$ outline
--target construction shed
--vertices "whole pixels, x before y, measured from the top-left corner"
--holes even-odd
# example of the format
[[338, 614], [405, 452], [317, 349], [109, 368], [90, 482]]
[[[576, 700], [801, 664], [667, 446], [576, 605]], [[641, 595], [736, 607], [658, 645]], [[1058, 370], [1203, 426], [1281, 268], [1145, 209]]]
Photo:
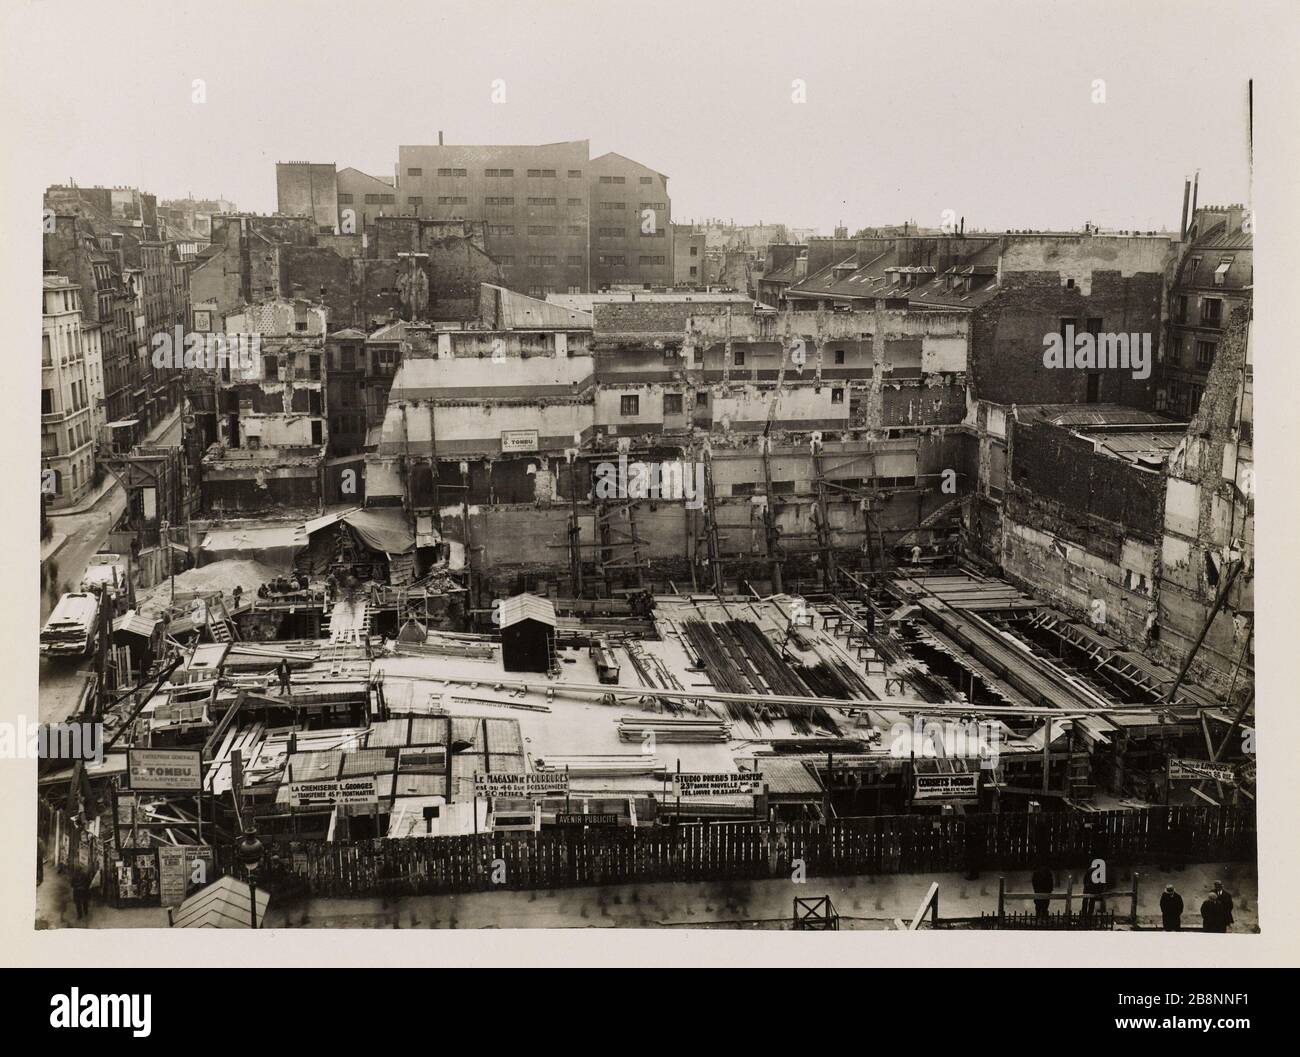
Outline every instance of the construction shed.
[[506, 600], [500, 606], [501, 651], [503, 668], [507, 671], [548, 672], [554, 664], [557, 620], [554, 606], [549, 600], [525, 593]]

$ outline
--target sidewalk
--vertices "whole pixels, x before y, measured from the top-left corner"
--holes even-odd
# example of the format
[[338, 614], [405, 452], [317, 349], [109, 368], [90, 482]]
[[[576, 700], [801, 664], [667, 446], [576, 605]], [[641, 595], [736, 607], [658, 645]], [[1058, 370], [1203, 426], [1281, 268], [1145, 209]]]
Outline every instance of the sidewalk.
[[[911, 921], [933, 881], [939, 883], [939, 918], [967, 918], [997, 911], [998, 871], [986, 871], [974, 882], [959, 874], [891, 875], [812, 878], [800, 885], [783, 879], [700, 883], [664, 883], [550, 890], [485, 892], [448, 896], [405, 897], [385, 902], [380, 899], [313, 899], [290, 906], [278, 906], [273, 898], [267, 914], [267, 928], [484, 928], [659, 927], [788, 929], [795, 897], [830, 896], [845, 929], [894, 929], [897, 917]], [[1158, 866], [1139, 866], [1139, 929], [1161, 929], [1159, 898], [1166, 884], [1174, 884], [1186, 903], [1182, 924], [1189, 931], [1200, 931], [1199, 904], [1215, 879], [1222, 880], [1235, 901], [1233, 934], [1258, 932], [1256, 870], [1247, 864], [1194, 864], [1181, 871], [1163, 872]], [[1031, 882], [1027, 872], [1005, 872], [1008, 891], [1028, 890]], [[1111, 896], [1108, 908], [1124, 918], [1123, 929], [1128, 929], [1129, 897]], [[1115, 889], [1127, 888], [1133, 873], [1125, 868], [1113, 882]], [[1015, 901], [1007, 909], [1032, 910], [1029, 901]]]
[[[95, 490], [89, 493], [75, 504], [55, 510], [47, 510], [46, 516], [51, 519], [84, 513], [94, 508], [113, 488], [118, 487], [118, 481], [112, 474], [105, 471], [105, 476]], [[153, 444], [159, 437], [176, 426], [182, 411], [178, 408], [149, 432], [141, 443], [146, 446]], [[42, 562], [48, 557], [42, 549]]]

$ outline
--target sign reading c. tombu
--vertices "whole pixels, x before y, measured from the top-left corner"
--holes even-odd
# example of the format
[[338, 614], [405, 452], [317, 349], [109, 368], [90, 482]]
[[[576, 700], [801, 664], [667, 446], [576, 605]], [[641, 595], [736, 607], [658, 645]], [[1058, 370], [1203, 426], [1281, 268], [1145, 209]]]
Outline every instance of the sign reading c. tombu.
[[128, 769], [130, 788], [134, 790], [199, 791], [202, 785], [202, 763], [200, 750], [159, 749], [142, 749], [130, 748], [128, 752]]

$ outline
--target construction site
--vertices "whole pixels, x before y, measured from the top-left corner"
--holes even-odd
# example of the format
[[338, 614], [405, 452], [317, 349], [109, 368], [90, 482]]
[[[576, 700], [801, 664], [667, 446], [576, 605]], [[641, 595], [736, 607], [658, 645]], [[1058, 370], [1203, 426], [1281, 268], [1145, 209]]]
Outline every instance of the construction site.
[[[1160, 378], [1070, 376], [1045, 368], [1035, 343], [1075, 325], [1156, 329], [1198, 232], [1232, 223], [1230, 212], [1202, 206], [1180, 237], [1031, 234], [812, 240], [803, 279], [777, 291], [783, 308], [732, 290], [530, 297], [485, 281], [456, 322], [393, 316], [333, 327], [327, 306], [276, 291], [227, 315], [227, 328], [265, 340], [260, 362], [186, 374], [179, 446], [134, 448], [108, 465], [126, 505], [80, 580], [72, 578], [42, 631], [42, 720], [102, 724], [104, 751], [92, 759], [42, 761], [40, 825], [60, 867], [92, 876], [105, 907], [156, 913], [136, 923], [304, 924], [320, 902], [693, 883], [796, 884], [788, 928], [831, 928], [844, 878], [1049, 871], [1048, 912], [1021, 922], [1001, 887], [996, 917], [940, 918], [938, 889], [898, 921], [912, 927], [1141, 928], [1139, 873], [1254, 860], [1253, 366], [1248, 303], [1221, 319], [1218, 350], [1196, 409], [1169, 408]], [[1131, 913], [1099, 918], [1084, 909], [1131, 883]]]

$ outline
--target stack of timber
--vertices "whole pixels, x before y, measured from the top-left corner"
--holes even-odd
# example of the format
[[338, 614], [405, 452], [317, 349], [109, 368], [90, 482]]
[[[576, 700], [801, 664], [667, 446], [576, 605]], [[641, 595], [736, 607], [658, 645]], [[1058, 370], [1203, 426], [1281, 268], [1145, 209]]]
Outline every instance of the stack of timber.
[[671, 742], [725, 742], [730, 740], [730, 726], [724, 721], [716, 719], [703, 719], [676, 717], [665, 717], [651, 718], [639, 716], [625, 716], [620, 719], [618, 733], [621, 740], [643, 743], [647, 731], [656, 741]]
[[653, 775], [662, 774], [665, 769], [656, 756], [640, 753], [598, 755], [549, 755], [535, 759], [536, 770], [567, 772], [571, 777], [592, 778]]

